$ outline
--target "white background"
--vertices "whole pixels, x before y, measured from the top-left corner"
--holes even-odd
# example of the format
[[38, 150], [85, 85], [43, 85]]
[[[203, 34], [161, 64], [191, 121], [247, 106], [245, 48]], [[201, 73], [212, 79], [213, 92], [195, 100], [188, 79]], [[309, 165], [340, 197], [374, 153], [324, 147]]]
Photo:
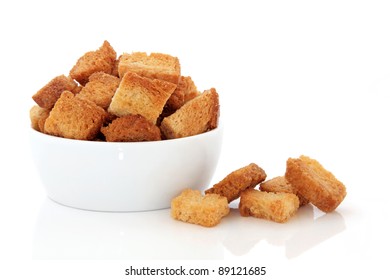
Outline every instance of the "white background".
[[[384, 259], [389, 251], [389, 184], [388, 175], [390, 152], [388, 131], [390, 115], [390, 7], [384, 1], [110, 1], [50, 1], [3, 1], [0, 5], [1, 120], [0, 235], [1, 279], [112, 279], [127, 279], [123, 270], [130, 266], [176, 267], [180, 265], [216, 269], [220, 266], [267, 266], [265, 279], [279, 279], [290, 276], [301, 279], [361, 276], [384, 280], [389, 273]], [[235, 210], [215, 228], [209, 229], [172, 221], [167, 210], [123, 215], [82, 211], [60, 206], [47, 199], [33, 164], [29, 144], [29, 109], [33, 104], [31, 97], [37, 90], [55, 76], [67, 73], [82, 54], [98, 47], [107, 39], [118, 53], [136, 51], [151, 51], [168, 53], [180, 57], [183, 75], [191, 75], [200, 90], [215, 87], [220, 94], [222, 114], [225, 131], [221, 157], [213, 182], [217, 182], [230, 172], [253, 161], [265, 169], [269, 178], [283, 174], [287, 158], [304, 154], [317, 159], [347, 186], [348, 195], [336, 212], [326, 215], [311, 206], [302, 209], [291, 221], [282, 225], [250, 218], [242, 218]]]

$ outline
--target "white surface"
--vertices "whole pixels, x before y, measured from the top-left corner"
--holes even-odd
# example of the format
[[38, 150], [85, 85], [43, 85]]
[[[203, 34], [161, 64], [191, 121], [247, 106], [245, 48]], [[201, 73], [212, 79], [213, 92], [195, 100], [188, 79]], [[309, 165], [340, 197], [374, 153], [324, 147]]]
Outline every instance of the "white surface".
[[222, 125], [211, 131], [191, 137], [161, 141], [157, 141], [134, 143], [115, 143], [82, 141], [65, 139], [44, 134], [30, 129], [31, 150], [36, 167], [49, 198], [63, 205], [87, 210], [119, 212], [128, 211], [144, 211], [168, 208], [172, 199], [183, 191], [183, 187], [200, 190], [204, 190], [205, 186], [209, 185], [215, 171], [220, 155], [223, 133]]
[[[343, 277], [362, 277], [385, 280], [389, 274], [386, 260], [389, 250], [389, 187], [388, 172], [390, 153], [389, 145], [390, 63], [390, 10], [386, 1], [268, 1], [178, 2], [166, 1], [118, 2], [112, 1], [45, 3], [37, 1], [10, 1], [0, 3], [1, 44], [0, 49], [2, 91], [0, 160], [2, 164], [0, 203], [2, 229], [0, 242], [2, 266], [0, 279], [122, 279], [124, 268], [131, 265], [190, 265], [198, 267], [228, 265], [266, 265], [269, 272], [264, 279], [277, 279], [291, 277], [302, 279], [325, 279]], [[216, 86], [221, 98], [224, 121], [224, 140], [220, 161], [212, 182], [217, 182], [229, 172], [250, 162], [255, 162], [264, 168], [270, 178], [283, 173], [286, 159], [304, 154], [315, 158], [346, 184], [348, 195], [335, 213], [324, 215], [311, 206], [302, 209], [289, 223], [281, 225], [251, 218], [242, 218], [234, 211], [215, 228], [208, 229], [172, 221], [167, 210], [156, 212], [113, 214], [80, 211], [58, 205], [47, 199], [32, 161], [28, 138], [29, 125], [28, 111], [32, 104], [31, 95], [54, 76], [68, 72], [80, 55], [99, 46], [104, 39], [108, 40], [119, 53], [126, 51], [156, 51], [169, 53], [180, 57], [183, 75], [191, 75], [200, 90]], [[64, 261], [64, 259], [113, 259], [117, 261], [91, 262]], [[42, 259], [61, 259], [57, 262], [33, 260]], [[196, 259], [188, 264], [180, 259]], [[215, 263], [199, 259], [218, 259]]]

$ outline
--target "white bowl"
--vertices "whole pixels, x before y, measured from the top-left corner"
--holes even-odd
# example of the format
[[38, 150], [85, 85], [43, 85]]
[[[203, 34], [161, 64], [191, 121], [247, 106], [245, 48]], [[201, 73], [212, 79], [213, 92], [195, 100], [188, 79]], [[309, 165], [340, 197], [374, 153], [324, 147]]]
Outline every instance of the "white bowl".
[[82, 209], [101, 211], [142, 211], [169, 208], [171, 199], [178, 194], [185, 188], [202, 189], [208, 188], [217, 165], [220, 153], [222, 141], [222, 128], [219, 127], [211, 131], [194, 136], [178, 139], [148, 142], [101, 142], [74, 140], [47, 135], [31, 129], [30, 139], [33, 156], [35, 162], [43, 184], [49, 197], [60, 204]]

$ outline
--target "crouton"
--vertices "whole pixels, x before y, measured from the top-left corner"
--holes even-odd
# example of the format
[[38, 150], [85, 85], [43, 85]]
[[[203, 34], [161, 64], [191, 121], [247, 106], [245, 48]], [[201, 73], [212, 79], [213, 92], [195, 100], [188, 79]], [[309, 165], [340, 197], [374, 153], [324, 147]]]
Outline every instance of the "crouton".
[[95, 51], [90, 51], [86, 53], [81, 57], [78, 60], [71, 70], [70, 72], [70, 76], [77, 81], [82, 85], [85, 85], [88, 81], [89, 76], [96, 72], [104, 72], [108, 74], [111, 74], [115, 65], [116, 57], [116, 53], [108, 41], [104, 41], [103, 45], [99, 49]]
[[211, 188], [206, 190], [205, 193], [208, 194], [215, 193], [220, 195], [226, 197], [229, 203], [234, 200], [240, 197], [241, 192], [249, 188], [254, 188], [258, 184], [266, 179], [266, 174], [264, 170], [254, 163], [248, 165], [232, 172], [223, 179], [223, 180], [216, 184]]
[[64, 91], [51, 111], [49, 116], [46, 120], [44, 127], [44, 131], [49, 134], [66, 138], [84, 140], [93, 140], [100, 130], [105, 118], [106, 118], [107, 114], [104, 110], [93, 102], [75, 97], [74, 94], [68, 91]]
[[284, 223], [296, 213], [299, 207], [299, 201], [298, 197], [294, 194], [290, 193], [279, 193], [265, 192], [253, 189], [247, 189], [241, 193], [241, 196], [239, 206], [239, 210], [240, 214], [245, 217], [250, 216], [258, 218], [266, 219], [280, 223]]
[[168, 100], [166, 104], [166, 106], [170, 111], [174, 111], [178, 109], [184, 104], [188, 101], [196, 97], [199, 93], [196, 86], [190, 76], [181, 76], [178, 83], [177, 87], [171, 96]]
[[107, 142], [127, 142], [148, 141], [152, 141], [161, 140], [161, 134], [159, 128], [155, 125], [140, 115], [125, 115], [127, 116], [120, 117], [116, 119], [110, 124], [106, 127], [103, 127], [101, 130], [105, 137]]
[[73, 91], [77, 88], [77, 83], [70, 78], [63, 75], [61, 75], [54, 78], [50, 81], [48, 83], [32, 96], [32, 98], [41, 108], [50, 109], [52, 108], [64, 90]]
[[147, 77], [153, 79], [159, 79], [173, 83], [177, 85], [179, 80], [180, 74], [180, 67], [179, 58], [171, 56], [167, 54], [157, 53], [152, 53], [148, 55], [144, 52], [134, 52], [130, 54], [126, 53], [122, 54], [118, 64], [118, 69], [119, 77], [123, 77], [126, 73], [130, 71], [144, 77]]
[[161, 129], [167, 139], [179, 138], [196, 135], [216, 128], [218, 124], [219, 112], [219, 95], [213, 87], [212, 89], [204, 91], [203, 93], [187, 102], [183, 106], [170, 116], [164, 118], [161, 123]]
[[298, 158], [290, 158], [287, 160], [287, 164], [285, 176], [290, 183], [302, 196], [310, 201], [314, 205], [324, 212], [330, 212], [336, 209], [346, 196], [346, 189], [343, 183], [336, 179], [334, 175], [323, 167], [319, 162], [306, 156], [303, 155]]
[[31, 124], [32, 128], [40, 132], [44, 132], [44, 124], [46, 120], [49, 115], [50, 111], [49, 109], [42, 108], [36, 105], [34, 105], [30, 110], [30, 116]]
[[109, 112], [118, 116], [122, 116], [130, 114], [139, 114], [143, 116], [148, 120], [154, 124], [156, 124], [157, 119], [161, 113], [166, 102], [176, 88], [176, 85], [162, 80], [145, 78], [131, 72], [127, 72], [123, 77], [108, 109]]
[[221, 219], [229, 213], [230, 209], [226, 198], [215, 194], [207, 194], [203, 196], [200, 191], [196, 190], [186, 189], [178, 196], [171, 200], [171, 216], [175, 219], [185, 222], [199, 225], [207, 227], [211, 227], [220, 223]]
[[117, 88], [118, 88], [120, 82], [119, 78], [103, 72], [97, 72], [92, 74], [89, 78], [89, 82], [83, 87], [77, 97], [83, 99], [87, 99], [93, 102], [104, 109], [107, 109], [109, 106]]
[[309, 201], [300, 195], [294, 187], [288, 182], [284, 176], [278, 176], [266, 181], [261, 183], [260, 185], [260, 189], [261, 191], [272, 192], [277, 192], [292, 193], [297, 195], [299, 199], [300, 203], [300, 207], [309, 203]]

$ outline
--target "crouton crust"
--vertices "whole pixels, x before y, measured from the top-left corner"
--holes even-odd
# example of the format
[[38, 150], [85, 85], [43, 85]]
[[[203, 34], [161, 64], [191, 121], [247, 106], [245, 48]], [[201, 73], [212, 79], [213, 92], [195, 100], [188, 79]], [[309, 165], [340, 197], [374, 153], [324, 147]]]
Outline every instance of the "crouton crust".
[[88, 81], [89, 76], [96, 72], [100, 72], [101, 71], [106, 73], [111, 74], [115, 66], [116, 57], [116, 53], [108, 41], [104, 41], [102, 45], [98, 50], [94, 51], [90, 51], [81, 56], [73, 67], [70, 72], [70, 76], [77, 81], [82, 85], [85, 85]]
[[223, 179], [223, 180], [216, 184], [211, 188], [206, 190], [205, 193], [208, 194], [214, 193], [226, 197], [229, 203], [234, 200], [240, 197], [241, 192], [249, 188], [254, 188], [258, 184], [266, 179], [266, 174], [264, 170], [254, 163], [248, 165], [232, 172]]
[[40, 132], [44, 132], [44, 125], [46, 120], [50, 113], [50, 110], [48, 109], [42, 108], [36, 105], [34, 105], [30, 110], [30, 116], [31, 124], [32, 128]]
[[93, 140], [98, 133], [107, 115], [106, 111], [89, 100], [85, 100], [75, 97], [73, 93], [66, 91], [63, 92], [53, 108], [45, 122], [44, 129], [45, 133], [66, 138], [84, 140]]
[[41, 108], [50, 109], [52, 108], [64, 90], [73, 91], [77, 88], [77, 83], [70, 78], [63, 75], [61, 75], [54, 78], [50, 81], [48, 83], [32, 96], [32, 98]]
[[152, 53], [149, 55], [144, 52], [134, 52], [130, 54], [125, 53], [121, 55], [118, 65], [118, 69], [119, 77], [123, 77], [128, 71], [136, 73], [141, 76], [146, 77], [153, 79], [159, 79], [173, 83], [177, 85], [179, 80], [181, 68], [180, 67], [179, 59], [170, 55], [166, 54], [158, 53]]
[[127, 142], [150, 141], [154, 141], [161, 140], [161, 134], [159, 128], [155, 125], [140, 115], [125, 115], [127, 116], [120, 117], [116, 119], [110, 124], [106, 127], [103, 127], [101, 130], [105, 137], [107, 142]]
[[290, 183], [302, 196], [310, 201], [314, 205], [324, 212], [330, 212], [336, 209], [346, 196], [346, 189], [343, 183], [336, 179], [332, 173], [328, 171], [317, 161], [306, 156], [303, 155], [298, 158], [290, 158], [287, 160], [287, 164], [285, 176]]
[[166, 104], [167, 108], [167, 110], [174, 111], [178, 109], [184, 104], [188, 101], [196, 97], [199, 93], [195, 84], [190, 76], [181, 76], [178, 83], [177, 87], [171, 96], [168, 100]]
[[89, 78], [89, 82], [83, 87], [77, 97], [83, 99], [87, 99], [93, 102], [104, 109], [107, 109], [109, 106], [117, 88], [118, 88], [120, 82], [119, 78], [103, 72], [97, 72], [92, 74]]
[[299, 201], [298, 197], [294, 194], [290, 193], [282, 193], [265, 192], [253, 189], [247, 189], [241, 193], [241, 196], [239, 206], [239, 211], [241, 215], [245, 217], [250, 216], [269, 220], [274, 221], [280, 223], [284, 223], [296, 213], [299, 207]]
[[300, 203], [300, 207], [309, 203], [309, 201], [299, 194], [295, 188], [286, 180], [285, 176], [279, 176], [263, 182], [260, 185], [260, 189], [261, 191], [272, 192], [277, 192], [292, 193], [297, 195], [299, 199]]
[[186, 103], [174, 113], [169, 116], [164, 118], [161, 123], [161, 129], [167, 139], [180, 138], [200, 134], [218, 127], [219, 111], [219, 96], [217, 92], [214, 88], [209, 89]]
[[171, 215], [174, 219], [189, 223], [196, 224], [206, 227], [212, 227], [218, 224], [224, 216], [228, 215], [230, 210], [226, 198], [215, 194], [207, 194], [203, 196], [199, 190], [186, 189], [178, 196], [171, 200]]
[[157, 119], [161, 113], [166, 102], [176, 88], [176, 85], [162, 80], [145, 78], [131, 72], [127, 72], [123, 77], [108, 109], [109, 112], [118, 116], [122, 116], [130, 114], [140, 114], [154, 124], [156, 123]]

